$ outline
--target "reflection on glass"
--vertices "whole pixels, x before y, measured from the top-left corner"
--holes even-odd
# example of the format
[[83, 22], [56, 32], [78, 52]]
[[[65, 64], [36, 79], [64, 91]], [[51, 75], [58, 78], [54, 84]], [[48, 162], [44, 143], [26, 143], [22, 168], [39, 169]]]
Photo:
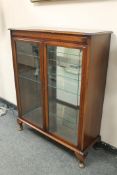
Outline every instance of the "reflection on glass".
[[52, 46], [48, 46], [47, 48], [48, 64], [48, 77], [49, 105], [49, 131], [53, 133], [74, 144], [77, 144], [78, 120], [80, 105], [80, 97], [81, 81], [82, 59], [82, 50], [80, 49], [76, 49], [61, 47]]
[[16, 44], [17, 55], [18, 69], [19, 75], [20, 93], [21, 105], [23, 118], [38, 126], [42, 127], [42, 106], [41, 91], [40, 72], [40, 68], [39, 49], [37, 44], [26, 42], [21, 41], [17, 41]]

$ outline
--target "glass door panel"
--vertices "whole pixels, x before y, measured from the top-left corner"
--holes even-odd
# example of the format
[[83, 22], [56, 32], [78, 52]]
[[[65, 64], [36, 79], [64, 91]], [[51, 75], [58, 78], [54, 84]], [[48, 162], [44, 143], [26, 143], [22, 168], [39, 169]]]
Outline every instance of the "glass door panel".
[[19, 81], [20, 97], [22, 117], [27, 120], [33, 124], [37, 126], [42, 127], [43, 123], [42, 116], [42, 99], [41, 95], [42, 95], [41, 87], [40, 68], [40, 54], [39, 45], [35, 43], [31, 42], [20, 41], [16, 41], [16, 52], [17, 56], [18, 72]]
[[82, 49], [67, 48], [63, 47], [51, 46], [47, 46], [48, 71], [48, 90], [49, 112], [49, 132], [54, 133], [54, 134], [59, 136], [65, 140], [77, 145], [78, 141], [77, 139], [78, 135], [78, 121], [79, 119], [80, 101], [81, 77], [82, 69]]

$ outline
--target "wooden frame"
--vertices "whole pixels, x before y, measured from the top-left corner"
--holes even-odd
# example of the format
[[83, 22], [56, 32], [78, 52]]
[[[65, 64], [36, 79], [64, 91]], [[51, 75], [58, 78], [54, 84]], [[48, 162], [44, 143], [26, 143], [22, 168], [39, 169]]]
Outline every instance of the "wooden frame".
[[[64, 31], [50, 30], [28, 30], [20, 29], [16, 30], [11, 28], [11, 35], [13, 58], [14, 71], [17, 99], [18, 111], [19, 113], [18, 122], [22, 130], [22, 124], [24, 123], [28, 125], [46, 136], [57, 142], [74, 151], [76, 155], [80, 161], [80, 167], [84, 167], [84, 163], [87, 153], [89, 147], [93, 145], [100, 140], [100, 129], [103, 103], [105, 87], [106, 80], [106, 76], [108, 61], [111, 32], [101, 32], [85, 33]], [[48, 131], [48, 104], [49, 102], [47, 98], [48, 96], [47, 81], [47, 61], [46, 46], [50, 46], [48, 45], [55, 46], [60, 46], [74, 48], [80, 48], [83, 50], [82, 69], [81, 91], [80, 100], [80, 116], [78, 126], [78, 135], [77, 133], [78, 140], [78, 144], [76, 145], [65, 140]], [[43, 109], [43, 128], [38, 127], [34, 124], [27, 120], [23, 118], [21, 110], [21, 105], [19, 84], [18, 77], [17, 59], [15, 41], [18, 40], [27, 41], [37, 43], [40, 48], [40, 54], [41, 60], [40, 64], [41, 70], [42, 94], [43, 102], [42, 103]]]

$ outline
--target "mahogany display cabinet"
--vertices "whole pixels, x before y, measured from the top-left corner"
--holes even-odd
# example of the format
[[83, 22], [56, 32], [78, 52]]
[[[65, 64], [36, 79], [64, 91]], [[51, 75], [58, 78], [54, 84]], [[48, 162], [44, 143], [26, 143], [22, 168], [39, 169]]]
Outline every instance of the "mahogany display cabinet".
[[87, 31], [70, 30], [50, 29], [10, 29], [11, 33], [11, 38], [14, 70], [18, 111], [18, 123], [21, 129], [23, 128], [23, 123], [38, 131], [42, 134], [72, 150], [80, 161], [80, 167], [84, 167], [84, 162], [89, 148], [99, 141], [100, 141], [100, 130], [102, 113], [107, 71], [109, 52], [111, 33], [113, 32]]

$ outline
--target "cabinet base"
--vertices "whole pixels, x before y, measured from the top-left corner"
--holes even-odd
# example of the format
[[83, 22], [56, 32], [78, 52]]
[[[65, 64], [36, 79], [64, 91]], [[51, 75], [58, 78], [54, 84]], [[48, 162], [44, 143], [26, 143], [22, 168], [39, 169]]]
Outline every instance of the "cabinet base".
[[38, 128], [27, 121], [23, 120], [25, 119], [19, 118], [18, 117], [17, 122], [19, 126], [19, 129], [20, 131], [23, 130], [23, 123], [24, 123], [32, 128], [36, 130], [42, 134], [55, 141], [59, 143], [73, 151], [74, 151], [75, 155], [79, 161], [79, 166], [80, 168], [84, 168], [85, 166], [85, 162], [88, 152], [89, 147], [93, 146], [94, 144], [100, 140], [100, 136], [97, 137], [91, 144], [92, 145], [88, 145], [90, 146], [83, 152], [74, 146], [70, 145], [71, 144], [66, 143], [50, 134], [51, 133], [46, 132], [39, 128]]

